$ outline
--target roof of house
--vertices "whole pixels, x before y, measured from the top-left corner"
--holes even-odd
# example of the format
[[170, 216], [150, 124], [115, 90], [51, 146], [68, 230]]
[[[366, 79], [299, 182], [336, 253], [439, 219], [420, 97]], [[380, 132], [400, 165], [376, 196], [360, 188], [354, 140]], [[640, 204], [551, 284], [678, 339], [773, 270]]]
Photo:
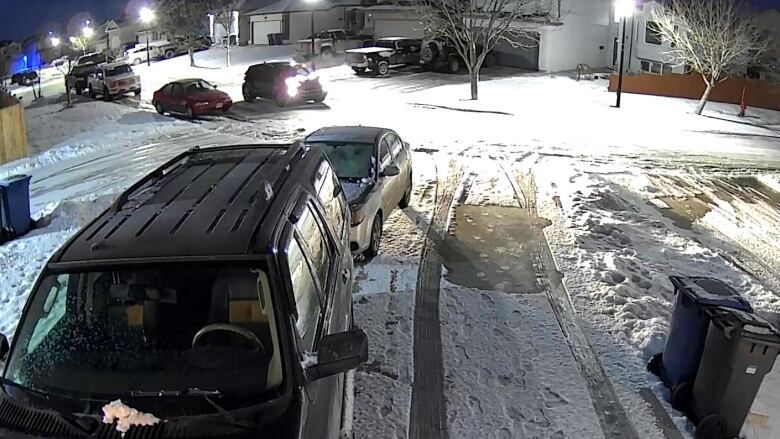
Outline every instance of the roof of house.
[[336, 7], [353, 6], [360, 6], [361, 0], [323, 0], [312, 4], [308, 3], [304, 0], [278, 0], [272, 3], [245, 13], [248, 15], [257, 15], [272, 14], [286, 12], [303, 12], [315, 10], [320, 11], [332, 9]]
[[290, 164], [303, 157], [304, 148], [297, 144], [290, 147], [285, 145], [241, 146], [193, 150], [176, 157], [156, 170], [123, 193], [111, 208], [73, 237], [51, 260], [51, 264], [82, 264], [97, 265], [121, 261], [150, 261], [175, 258], [205, 258], [241, 256], [255, 253], [252, 242], [290, 171]]
[[307, 142], [329, 142], [336, 141], [362, 143], [375, 143], [377, 139], [386, 129], [377, 127], [353, 126], [340, 126], [336, 127], [331, 127], [321, 128], [310, 135], [304, 140]]

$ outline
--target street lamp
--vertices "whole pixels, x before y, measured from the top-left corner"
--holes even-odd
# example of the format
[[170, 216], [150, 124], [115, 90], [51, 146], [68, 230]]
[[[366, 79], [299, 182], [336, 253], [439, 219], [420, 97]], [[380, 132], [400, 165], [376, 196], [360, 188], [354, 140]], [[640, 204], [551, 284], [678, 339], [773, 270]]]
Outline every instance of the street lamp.
[[315, 57], [316, 57], [315, 30], [315, 25], [314, 20], [315, 16], [314, 4], [319, 2], [321, 0], [305, 0], [306, 3], [312, 5], [311, 14], [311, 45], [312, 67], [312, 71], [316, 70]]
[[56, 48], [57, 46], [58, 48], [61, 43], [61, 41], [59, 37], [52, 36], [50, 39], [51, 43], [52, 46]]
[[155, 12], [147, 7], [142, 7], [139, 12], [140, 20], [148, 26], [146, 33], [146, 46], [147, 62], [147, 66], [150, 66], [150, 49], [149, 34], [151, 30], [150, 24], [155, 18]]
[[636, 8], [635, 0], [616, 0], [615, 7], [615, 11], [616, 17], [622, 19], [621, 54], [620, 53], [619, 74], [618, 82], [616, 108], [621, 108], [621, 103], [624, 70], [625, 40], [626, 34], [626, 25], [628, 17], [633, 15]]

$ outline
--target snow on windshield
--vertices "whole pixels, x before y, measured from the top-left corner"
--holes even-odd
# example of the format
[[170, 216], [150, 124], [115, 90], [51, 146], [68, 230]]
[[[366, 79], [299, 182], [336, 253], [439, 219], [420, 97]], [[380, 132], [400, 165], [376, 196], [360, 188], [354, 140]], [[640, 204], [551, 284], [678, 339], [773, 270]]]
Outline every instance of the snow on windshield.
[[127, 431], [133, 426], [152, 426], [162, 421], [152, 414], [141, 412], [124, 404], [121, 400], [115, 400], [101, 408], [104, 414], [103, 423], [108, 424], [112, 424], [116, 421], [116, 430], [124, 437]]

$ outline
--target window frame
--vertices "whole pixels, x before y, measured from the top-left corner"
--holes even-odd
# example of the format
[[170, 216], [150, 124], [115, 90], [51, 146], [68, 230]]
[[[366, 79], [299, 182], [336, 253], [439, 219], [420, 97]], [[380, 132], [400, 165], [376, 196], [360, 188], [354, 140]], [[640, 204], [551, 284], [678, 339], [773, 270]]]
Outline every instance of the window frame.
[[[323, 218], [330, 220], [328, 207], [320, 194], [326, 184], [326, 179], [331, 179], [334, 187], [339, 187], [338, 191], [331, 194], [331, 199], [335, 201], [339, 204], [341, 221], [340, 228], [331, 230], [330, 226], [325, 227], [332, 233], [332, 239], [334, 243], [339, 243], [343, 240], [346, 229], [346, 213], [347, 203], [345, 198], [343, 189], [332, 165], [327, 159], [324, 159], [319, 166], [313, 184], [317, 196], [316, 198], [323, 210]], [[339, 246], [334, 244], [335, 254], [341, 255], [341, 250]], [[332, 224], [333, 227], [338, 227], [340, 224]]]
[[663, 45], [663, 37], [658, 30], [659, 26], [656, 21], [650, 20], [646, 20], [645, 25], [645, 34], [644, 43], [659, 46]]
[[[383, 135], [378, 144], [378, 158], [377, 163], [378, 162], [379, 171], [378, 175], [388, 166], [394, 161], [394, 157], [389, 143], [387, 140], [387, 135]], [[387, 150], [389, 159], [385, 160], [382, 155], [383, 154], [382, 147], [383, 142], [387, 144]], [[384, 162], [387, 161], [387, 163]]]
[[[280, 266], [285, 275], [285, 286], [288, 290], [289, 303], [292, 329], [296, 335], [296, 344], [301, 352], [306, 351], [310, 348], [312, 352], [316, 350], [322, 334], [326, 305], [323, 300], [322, 290], [318, 278], [314, 274], [313, 268], [311, 260], [311, 256], [308, 252], [308, 246], [301, 242], [303, 239], [294, 224], [288, 222], [285, 232], [281, 241], [282, 245], [282, 256]], [[297, 320], [301, 317], [298, 313], [297, 303], [295, 299], [295, 287], [292, 281], [292, 273], [290, 268], [289, 247], [293, 242], [299, 247], [304, 263], [309, 272], [312, 279], [316, 297], [319, 303], [319, 314], [315, 328], [311, 347], [302, 345], [303, 339], [297, 328]]]

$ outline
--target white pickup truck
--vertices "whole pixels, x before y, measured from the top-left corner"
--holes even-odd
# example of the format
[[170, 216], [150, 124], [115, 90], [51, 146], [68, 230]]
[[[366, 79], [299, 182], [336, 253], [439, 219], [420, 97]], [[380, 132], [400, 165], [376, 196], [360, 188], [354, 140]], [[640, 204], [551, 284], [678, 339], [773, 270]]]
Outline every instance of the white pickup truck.
[[90, 76], [88, 80], [88, 88], [89, 96], [94, 99], [98, 94], [103, 96], [104, 100], [111, 100], [115, 97], [124, 95], [128, 93], [132, 92], [137, 96], [141, 94], [141, 84], [140, 77], [134, 73], [131, 66], [124, 61], [99, 65], [97, 71]]

